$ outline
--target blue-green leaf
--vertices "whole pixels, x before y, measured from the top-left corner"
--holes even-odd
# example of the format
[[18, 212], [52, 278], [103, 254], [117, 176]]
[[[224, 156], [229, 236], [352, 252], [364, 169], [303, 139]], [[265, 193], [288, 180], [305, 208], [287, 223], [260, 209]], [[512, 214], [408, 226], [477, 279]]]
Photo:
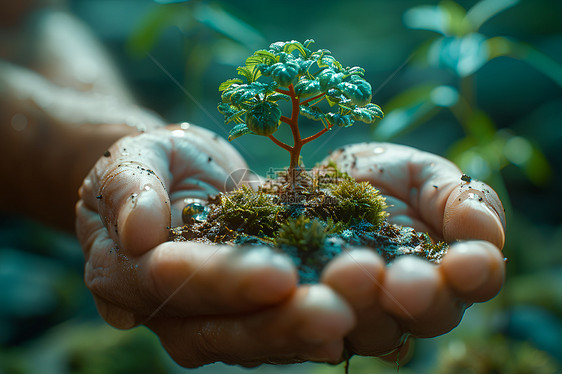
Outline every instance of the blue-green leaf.
[[313, 106], [314, 107], [304, 106], [300, 106], [300, 113], [304, 116], [309, 119], [318, 121], [323, 119], [326, 117], [325, 116], [321, 109], [317, 107]]
[[315, 79], [310, 80], [308, 79], [300, 79], [298, 83], [294, 87], [296, 95], [302, 99], [312, 97], [318, 95], [322, 92], [319, 81]]
[[254, 54], [246, 59], [246, 66], [250, 66], [257, 65], [261, 64], [270, 65], [276, 62], [277, 62], [277, 60], [276, 56], [272, 53], [268, 51], [264, 50], [259, 50], [255, 52], [254, 53]]
[[300, 68], [299, 64], [293, 61], [289, 61], [285, 62], [279, 62], [274, 64], [270, 66], [260, 65], [260, 70], [264, 76], [270, 76], [278, 83], [280, 87], [287, 87], [292, 84], [296, 83], [297, 80], [300, 73]]
[[260, 76], [261, 74], [260, 69], [258, 69], [256, 65], [251, 65], [253, 66], [242, 66], [237, 68], [237, 71], [239, 75], [241, 75], [246, 78], [246, 79], [248, 83], [252, 83], [256, 81]]
[[347, 70], [346, 75], [357, 75], [364, 76], [365, 72], [365, 71], [363, 68], [355, 66], [348, 69]]
[[354, 121], [350, 115], [344, 115], [337, 113], [333, 113], [329, 112], [331, 113], [326, 113], [325, 117], [331, 125], [332, 124], [336, 125], [340, 127], [349, 127], [353, 125]]
[[319, 73], [318, 77], [318, 81], [320, 85], [321, 90], [324, 92], [330, 89], [335, 87], [343, 81], [344, 75], [345, 74], [335, 71], [331, 68], [325, 68]]
[[372, 89], [370, 84], [360, 76], [353, 75], [350, 82], [342, 82], [335, 87], [340, 91], [350, 100], [353, 105], [364, 106], [371, 102], [372, 94]]
[[279, 93], [272, 93], [267, 96], [267, 101], [274, 102], [281, 100], [290, 101], [290, 97], [287, 95]]
[[248, 128], [245, 123], [240, 123], [235, 126], [230, 130], [228, 138], [228, 141], [231, 141], [244, 135], [249, 134], [253, 134], [253, 132], [249, 129]]
[[310, 52], [310, 51], [303, 46], [300, 42], [296, 41], [292, 40], [294, 41], [286, 42], [283, 48], [283, 52], [289, 54], [296, 50], [304, 57], [306, 58]]
[[236, 78], [234, 79], [230, 79], [224, 82], [219, 85], [219, 91], [221, 92], [228, 89], [229, 88], [234, 84], [241, 84], [244, 82], [240, 79]]
[[363, 122], [367, 124], [371, 124], [375, 122], [376, 119], [382, 119], [384, 115], [383, 110], [377, 105], [372, 103], [368, 103], [365, 107], [358, 107], [353, 109], [351, 115], [354, 120]]
[[281, 111], [279, 107], [276, 103], [268, 102], [261, 102], [253, 107], [251, 110], [246, 113], [246, 122], [248, 129], [249, 129], [256, 134], [265, 136], [273, 134], [278, 128], [280, 123]]

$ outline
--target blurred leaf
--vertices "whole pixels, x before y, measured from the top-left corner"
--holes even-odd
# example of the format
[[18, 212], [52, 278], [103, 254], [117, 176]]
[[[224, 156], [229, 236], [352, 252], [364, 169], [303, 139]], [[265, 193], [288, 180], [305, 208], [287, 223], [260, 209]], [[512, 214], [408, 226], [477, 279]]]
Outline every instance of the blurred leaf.
[[476, 140], [477, 144], [481, 145], [485, 145], [491, 142], [494, 138], [496, 134], [496, 127], [491, 118], [484, 112], [480, 110], [473, 110], [470, 116], [466, 122], [467, 132]]
[[387, 141], [401, 134], [406, 132], [427, 121], [436, 114], [440, 109], [431, 102], [430, 101], [423, 103], [419, 103], [415, 105], [403, 108], [396, 109], [386, 114], [384, 118], [377, 126], [373, 133], [374, 138], [378, 141]]
[[385, 106], [386, 116], [380, 122], [372, 134], [377, 141], [388, 141], [395, 137], [412, 129], [433, 117], [440, 110], [430, 98], [431, 92], [436, 88], [436, 84], [423, 84], [413, 87], [396, 96], [389, 102]]
[[223, 35], [242, 44], [251, 49], [255, 49], [266, 43], [263, 36], [255, 29], [243, 21], [230, 14], [216, 4], [201, 3], [194, 9], [194, 16], [196, 20]]
[[430, 92], [438, 86], [436, 84], [428, 83], [417, 85], [400, 93], [389, 101], [384, 107], [386, 111], [391, 111], [399, 108], [412, 106], [423, 102], [429, 100]]
[[434, 31], [444, 35], [448, 35], [448, 16], [440, 6], [422, 5], [407, 10], [403, 16], [403, 21], [407, 28]]
[[164, 4], [181, 3], [186, 3], [192, 1], [190, 0], [152, 0], [155, 2], [160, 4]]
[[512, 7], [517, 4], [520, 0], [482, 0], [476, 4], [468, 11], [466, 16], [467, 20], [471, 23], [474, 30], [478, 30], [482, 24], [496, 15]]
[[547, 76], [562, 88], [562, 65], [530, 45], [525, 44], [505, 37], [495, 37], [488, 39], [487, 43], [490, 54], [490, 59], [502, 56], [507, 56], [524, 61], [535, 68], [539, 71]]
[[546, 158], [538, 146], [534, 144], [529, 140], [521, 136], [510, 136], [506, 141], [504, 147], [504, 156], [513, 164], [521, 168], [529, 180], [536, 185], [541, 186], [545, 184], [551, 177], [551, 168]]
[[562, 88], [562, 65], [558, 63], [548, 56], [531, 46], [511, 41], [511, 56], [517, 58], [526, 62], [547, 76], [555, 82]]
[[455, 87], [444, 85], [433, 88], [429, 93], [429, 97], [433, 103], [439, 106], [444, 107], [451, 107], [455, 105], [459, 99], [459, 95], [458, 91]]
[[184, 24], [189, 22], [189, 8], [179, 5], [166, 5], [156, 6], [141, 19], [128, 41], [127, 47], [130, 53], [136, 56], [144, 56], [150, 51], [165, 29], [171, 26]]
[[445, 37], [435, 40], [428, 49], [427, 61], [432, 66], [450, 69], [461, 77], [465, 77], [474, 73], [486, 63], [490, 58], [490, 53], [488, 48], [487, 39], [482, 35], [478, 33], [472, 33], [462, 37]]
[[464, 8], [452, 1], [444, 1], [436, 6], [426, 5], [418, 6], [411, 8], [404, 13], [403, 20], [406, 26], [413, 29], [420, 29], [438, 32], [444, 36], [455, 35], [463, 35], [470, 32], [470, 27], [465, 18], [466, 12]]
[[474, 178], [485, 181], [488, 179], [492, 172], [493, 166], [490, 164], [488, 159], [482, 151], [477, 145], [475, 139], [468, 136], [461, 139], [451, 146], [447, 155], [447, 158], [451, 159], [454, 163], [458, 165], [461, 170]]
[[448, 34], [462, 36], [476, 30], [472, 29], [471, 26], [466, 17], [466, 9], [454, 1], [446, 0], [441, 2], [439, 6], [443, 9], [448, 18]]

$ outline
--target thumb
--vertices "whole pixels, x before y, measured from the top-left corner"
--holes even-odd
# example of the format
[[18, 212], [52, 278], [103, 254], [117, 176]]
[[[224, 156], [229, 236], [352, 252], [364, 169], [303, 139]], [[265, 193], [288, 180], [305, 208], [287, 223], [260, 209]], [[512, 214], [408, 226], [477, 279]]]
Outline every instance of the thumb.
[[110, 236], [121, 248], [134, 255], [139, 255], [167, 240], [171, 217], [169, 197], [166, 187], [169, 181], [167, 160], [166, 153], [162, 150], [154, 147], [154, 143], [143, 146], [142, 135], [134, 138], [125, 138], [112, 146], [98, 162], [82, 186], [81, 194], [86, 205], [99, 213]]

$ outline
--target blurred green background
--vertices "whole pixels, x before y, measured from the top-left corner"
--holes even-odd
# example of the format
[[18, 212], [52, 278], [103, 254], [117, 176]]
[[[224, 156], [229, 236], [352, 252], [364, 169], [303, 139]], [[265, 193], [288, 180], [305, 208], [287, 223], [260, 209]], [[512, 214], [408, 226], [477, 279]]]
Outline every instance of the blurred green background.
[[[227, 136], [228, 130], [216, 108], [219, 99], [218, 84], [235, 76], [235, 69], [248, 55], [274, 41], [316, 39], [313, 48], [328, 48], [343, 65], [364, 67], [374, 92], [373, 101], [382, 107], [387, 116], [374, 127], [358, 124], [343, 131], [334, 130], [303, 149], [304, 162], [309, 166], [321, 160], [331, 150], [352, 142], [389, 141], [412, 146], [450, 158], [471, 176], [488, 182], [500, 195], [507, 211], [508, 227], [505, 255], [509, 258], [505, 288], [492, 301], [470, 307], [459, 327], [444, 336], [416, 341], [412, 359], [399, 370], [404, 373], [558, 373], [562, 365], [562, 227], [561, 223], [562, 155], [562, 2], [549, 0], [421, 1], [260, 1], [70, 0], [70, 11], [89, 25], [108, 49], [139, 101], [171, 122], [190, 121]], [[184, 373], [162, 352], [156, 338], [144, 328], [123, 332], [108, 327], [99, 317], [82, 280], [82, 255], [75, 239], [31, 222], [24, 232], [21, 219], [3, 216], [0, 231], [0, 373]], [[286, 167], [289, 156], [261, 138], [247, 136], [233, 142], [256, 172], [265, 173], [269, 167]], [[283, 367], [264, 366], [252, 371], [258, 373], [343, 373], [343, 366], [306, 364]], [[353, 358], [351, 373], [391, 373], [398, 369], [375, 359]], [[192, 371], [203, 373], [239, 372], [246, 370], [217, 364]], [[303, 123], [312, 133], [319, 123]]]

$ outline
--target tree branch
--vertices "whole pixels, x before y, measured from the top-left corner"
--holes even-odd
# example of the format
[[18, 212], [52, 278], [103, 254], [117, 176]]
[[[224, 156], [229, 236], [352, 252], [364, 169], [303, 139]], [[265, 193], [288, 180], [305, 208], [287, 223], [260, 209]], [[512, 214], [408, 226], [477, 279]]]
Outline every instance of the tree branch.
[[293, 149], [294, 148], [285, 143], [280, 141], [277, 139], [272, 135], [268, 135], [268, 136], [275, 144], [284, 149], [290, 152], [292, 152]]

